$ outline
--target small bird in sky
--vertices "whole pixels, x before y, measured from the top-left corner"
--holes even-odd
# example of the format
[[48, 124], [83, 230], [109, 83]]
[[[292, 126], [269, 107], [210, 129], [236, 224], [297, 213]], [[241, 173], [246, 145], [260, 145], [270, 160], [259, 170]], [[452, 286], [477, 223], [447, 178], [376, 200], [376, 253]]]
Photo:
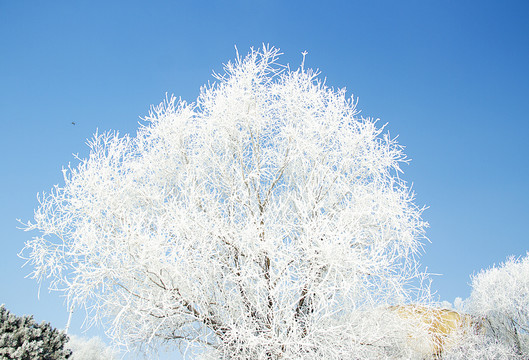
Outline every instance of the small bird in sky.
[[72, 125], [76, 125], [76, 123], [72, 121], [71, 123]]

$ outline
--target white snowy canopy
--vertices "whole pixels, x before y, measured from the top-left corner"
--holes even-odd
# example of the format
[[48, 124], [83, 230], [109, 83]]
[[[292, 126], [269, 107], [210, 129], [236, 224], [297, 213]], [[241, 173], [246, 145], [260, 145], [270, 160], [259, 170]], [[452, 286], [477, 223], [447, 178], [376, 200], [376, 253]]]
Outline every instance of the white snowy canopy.
[[317, 74], [302, 67], [295, 71], [277, 64], [278, 50], [266, 47], [228, 64], [215, 85], [203, 88], [195, 105], [169, 98], [152, 110], [135, 137], [120, 136], [116, 133], [96, 134], [90, 144], [91, 154], [75, 168], [65, 170], [65, 184], [42, 196], [34, 220], [27, 228], [40, 230], [43, 235], [28, 242], [26, 248], [37, 278], [51, 277], [52, 287], [64, 290], [71, 304], [88, 306], [94, 319], [108, 319], [110, 336], [127, 344], [173, 340], [185, 344], [206, 344], [216, 355], [235, 359], [282, 358], [344, 358], [359, 351], [383, 351], [385, 345], [381, 339], [376, 347], [372, 342], [376, 329], [366, 332], [359, 312], [384, 304], [405, 301], [418, 273], [416, 260], [425, 227], [410, 190], [398, 175], [405, 158], [401, 147], [371, 119], [359, 117], [354, 100], [346, 98], [345, 90], [332, 90], [317, 80]]

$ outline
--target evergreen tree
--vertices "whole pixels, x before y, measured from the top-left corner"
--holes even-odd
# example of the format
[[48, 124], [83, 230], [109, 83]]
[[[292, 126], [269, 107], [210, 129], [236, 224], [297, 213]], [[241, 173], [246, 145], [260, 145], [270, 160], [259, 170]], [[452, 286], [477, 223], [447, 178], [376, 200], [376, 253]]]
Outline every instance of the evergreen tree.
[[58, 360], [69, 359], [71, 355], [71, 351], [63, 347], [68, 340], [68, 336], [63, 332], [52, 327], [50, 323], [43, 322], [39, 324], [34, 321], [33, 316], [26, 315], [19, 317], [9, 312], [4, 305], [0, 305], [0, 359], [4, 360]]

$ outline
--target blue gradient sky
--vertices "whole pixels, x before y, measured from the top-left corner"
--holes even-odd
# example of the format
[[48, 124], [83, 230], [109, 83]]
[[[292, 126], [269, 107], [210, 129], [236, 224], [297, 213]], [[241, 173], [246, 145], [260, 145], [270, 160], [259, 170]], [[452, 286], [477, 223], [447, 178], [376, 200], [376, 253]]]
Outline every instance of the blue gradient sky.
[[[192, 102], [213, 70], [220, 71], [223, 63], [235, 57], [234, 44], [242, 55], [266, 42], [284, 51], [282, 61], [296, 68], [302, 60], [301, 51], [308, 51], [306, 66], [319, 68], [331, 87], [345, 87], [358, 98], [362, 115], [380, 118], [405, 147], [412, 164], [404, 167], [404, 178], [414, 184], [418, 204], [429, 206], [423, 217], [431, 224], [422, 263], [436, 275], [432, 286], [443, 300], [469, 296], [469, 274], [503, 260], [509, 255], [523, 256], [529, 248], [529, 140], [529, 20], [529, 1], [450, 1], [446, 0], [385, 1], [52, 1], [0, 0], [0, 120], [2, 132], [0, 170], [0, 301], [16, 314], [34, 314], [37, 320], [51, 321], [54, 326], [64, 327], [68, 316], [59, 295], [42, 290], [37, 301], [37, 283], [25, 277], [30, 271], [16, 255], [31, 235], [17, 229], [17, 219], [29, 220], [36, 205], [36, 193], [46, 191], [62, 180], [61, 168], [75, 161], [72, 153], [87, 156], [85, 141], [97, 130], [115, 129], [123, 133], [135, 133], [140, 116], [146, 115], [150, 105], [159, 103], [168, 92]], [[76, 314], [71, 332], [79, 334], [83, 314]]]

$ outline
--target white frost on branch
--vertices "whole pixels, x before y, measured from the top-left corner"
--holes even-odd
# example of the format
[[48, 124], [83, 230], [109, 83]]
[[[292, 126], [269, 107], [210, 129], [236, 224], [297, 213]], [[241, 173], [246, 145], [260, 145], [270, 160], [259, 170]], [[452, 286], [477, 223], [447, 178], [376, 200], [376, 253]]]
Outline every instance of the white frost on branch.
[[426, 226], [409, 187], [399, 178], [400, 166], [407, 161], [401, 146], [370, 118], [358, 117], [355, 100], [347, 98], [344, 90], [328, 89], [311, 69], [300, 68], [294, 71], [277, 63], [278, 49], [265, 47], [225, 65], [225, 74], [217, 77], [217, 84], [202, 88], [196, 103], [188, 104], [171, 97], [152, 109], [135, 137], [113, 133], [97, 134], [89, 143], [91, 154], [76, 167], [65, 170], [64, 184], [41, 196], [39, 207], [27, 229], [43, 233], [26, 244], [25, 253], [34, 268], [34, 278], [51, 280], [51, 288], [64, 291], [71, 306], [86, 306], [93, 321], [106, 320], [110, 337], [125, 346], [170, 343], [221, 359], [331, 359], [405, 355], [406, 349], [394, 345], [402, 340], [389, 336], [400, 325], [380, 316], [377, 307], [408, 301], [422, 291], [417, 261]]
[[110, 347], [105, 344], [99, 337], [95, 336], [96, 337], [87, 338], [75, 335], [68, 335], [70, 339], [69, 340], [65, 347], [73, 351], [70, 360], [110, 360], [119, 359], [119, 355]]
[[482, 271], [472, 277], [472, 292], [468, 302], [469, 311], [484, 318], [488, 333], [497, 341], [507, 345], [521, 358], [529, 357], [529, 252], [525, 257], [518, 259], [511, 257], [504, 263]]

